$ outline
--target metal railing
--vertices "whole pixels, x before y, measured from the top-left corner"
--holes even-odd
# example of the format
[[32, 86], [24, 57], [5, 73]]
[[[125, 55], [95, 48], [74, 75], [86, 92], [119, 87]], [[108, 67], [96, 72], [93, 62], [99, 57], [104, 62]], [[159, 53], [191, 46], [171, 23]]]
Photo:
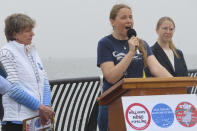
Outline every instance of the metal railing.
[[[197, 69], [190, 69], [188, 72], [188, 76], [195, 77], [197, 76]], [[194, 87], [191, 87], [189, 93], [193, 94], [197, 94], [197, 87], [196, 86], [192, 86]]]
[[55, 131], [96, 131], [97, 127], [97, 120], [98, 104], [95, 99], [99, 96], [100, 92], [100, 86], [101, 82], [100, 77], [89, 77], [87, 78], [78, 78], [70, 79], [52, 80], [50, 81], [52, 93], [52, 107], [56, 113], [55, 116]]

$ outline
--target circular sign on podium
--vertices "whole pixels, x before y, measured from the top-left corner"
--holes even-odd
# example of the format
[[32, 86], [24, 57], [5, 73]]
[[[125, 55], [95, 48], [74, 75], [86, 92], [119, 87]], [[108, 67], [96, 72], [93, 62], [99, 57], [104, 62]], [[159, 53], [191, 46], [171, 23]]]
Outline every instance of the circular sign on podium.
[[181, 102], [181, 103], [177, 105], [175, 113], [176, 117], [176, 118], [181, 125], [185, 127], [193, 127], [197, 122], [197, 111], [196, 109], [191, 103], [187, 102]]
[[151, 117], [150, 113], [147, 108], [143, 105], [139, 103], [134, 103], [130, 105], [129, 105], [126, 111], [126, 120], [127, 122], [133, 129], [138, 130], [143, 130], [145, 129], [150, 125]]

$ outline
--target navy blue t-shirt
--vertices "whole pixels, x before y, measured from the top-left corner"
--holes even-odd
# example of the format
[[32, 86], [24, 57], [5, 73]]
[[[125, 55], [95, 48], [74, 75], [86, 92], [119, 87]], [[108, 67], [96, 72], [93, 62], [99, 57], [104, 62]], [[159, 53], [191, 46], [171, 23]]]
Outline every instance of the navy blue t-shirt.
[[[100, 40], [98, 43], [97, 52], [97, 66], [100, 67], [100, 63], [101, 64], [105, 62], [110, 61], [114, 62], [115, 65], [119, 63], [124, 56], [128, 53], [129, 49], [129, 45], [127, 40], [119, 40], [115, 39], [112, 35], [108, 35]], [[125, 73], [126, 75], [123, 77], [134, 78], [139, 78], [143, 76], [143, 67], [144, 69], [143, 57], [141, 53], [138, 56], [136, 53], [132, 60], [130, 65]], [[111, 87], [113, 85], [109, 83], [108, 83], [104, 77], [103, 79], [103, 91], [105, 91]], [[153, 54], [152, 51], [146, 42], [144, 42], [147, 53], [147, 56], [149, 56]]]

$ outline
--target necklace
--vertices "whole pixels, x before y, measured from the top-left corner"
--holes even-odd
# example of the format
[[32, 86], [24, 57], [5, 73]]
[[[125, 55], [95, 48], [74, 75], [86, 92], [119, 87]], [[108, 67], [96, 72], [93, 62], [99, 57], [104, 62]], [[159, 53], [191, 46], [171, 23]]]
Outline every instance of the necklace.
[[114, 39], [118, 41], [122, 46], [125, 51], [127, 49], [126, 42], [127, 44], [127, 40], [122, 39], [122, 40], [117, 38], [114, 33], [113, 35], [112, 33], [112, 37], [114, 37]]
[[128, 49], [127, 48], [127, 40], [118, 40], [124, 50]]

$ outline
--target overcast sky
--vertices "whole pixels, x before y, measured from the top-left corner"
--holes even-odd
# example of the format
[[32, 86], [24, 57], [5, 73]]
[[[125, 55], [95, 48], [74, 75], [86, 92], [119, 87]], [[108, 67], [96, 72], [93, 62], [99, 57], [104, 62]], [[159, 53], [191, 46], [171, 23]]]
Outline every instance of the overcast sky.
[[111, 33], [112, 29], [109, 20], [109, 14], [110, 10], [115, 3], [125, 3], [132, 7], [134, 19], [134, 28], [136, 29], [138, 36], [147, 41], [151, 46], [156, 41], [157, 37], [155, 31], [155, 27], [158, 19], [163, 16], [169, 16], [175, 21], [176, 27], [174, 38], [175, 45], [183, 51], [185, 55], [197, 55], [197, 44], [196, 40], [197, 34], [197, 0], [125, 0], [119, 1], [121, 0], [1, 0], [0, 7], [0, 46], [4, 45], [6, 41], [4, 34], [4, 19], [9, 15], [13, 13], [25, 13], [36, 20], [37, 24], [35, 30], [35, 36], [32, 43], [35, 43], [41, 57], [46, 58], [52, 57], [59, 58], [65, 57], [69, 58], [76, 57], [96, 57], [97, 41], [107, 34]]

